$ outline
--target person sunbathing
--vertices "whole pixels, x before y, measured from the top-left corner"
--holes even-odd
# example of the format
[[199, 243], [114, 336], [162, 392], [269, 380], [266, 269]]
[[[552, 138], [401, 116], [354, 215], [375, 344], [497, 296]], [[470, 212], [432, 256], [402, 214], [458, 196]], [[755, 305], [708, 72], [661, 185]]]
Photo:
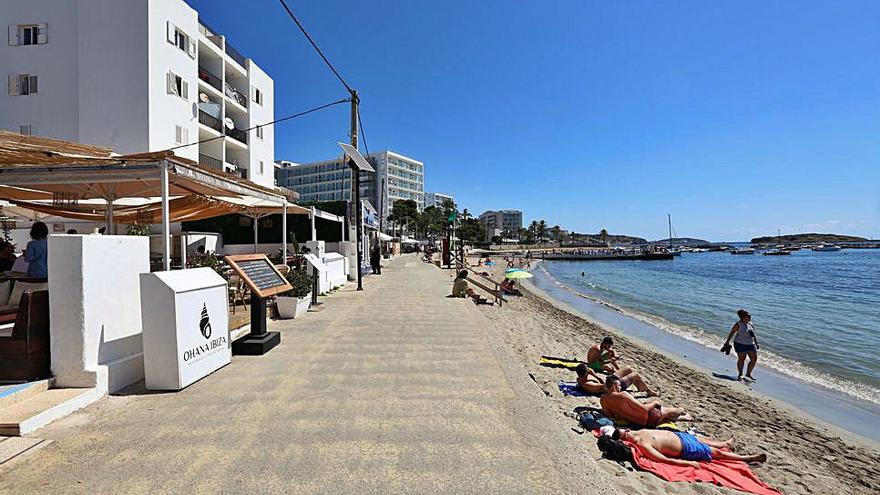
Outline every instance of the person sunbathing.
[[522, 296], [522, 292], [516, 289], [516, 284], [514, 280], [509, 279], [505, 278], [500, 284], [501, 290], [506, 294], [520, 296]]
[[613, 347], [613, 340], [610, 336], [606, 336], [600, 343], [591, 345], [587, 353], [587, 365], [593, 370], [598, 372], [613, 373], [619, 369], [618, 361], [619, 357]]
[[[592, 394], [603, 394], [608, 392], [605, 382], [605, 377], [597, 373], [591, 369], [584, 363], [580, 363], [575, 369], [578, 376], [577, 382], [580, 388], [586, 392]], [[623, 392], [631, 385], [635, 385], [638, 392], [646, 392], [648, 397], [660, 396], [658, 392], [652, 391], [639, 373], [633, 371], [630, 367], [625, 366], [613, 373], [620, 379], [621, 389]]]
[[619, 422], [625, 422], [650, 428], [654, 428], [663, 423], [678, 421], [693, 421], [693, 417], [682, 408], [665, 407], [658, 401], [654, 401], [644, 404], [636, 400], [630, 393], [622, 391], [620, 378], [614, 374], [606, 376], [605, 385], [608, 391], [600, 399], [601, 406], [606, 415]]
[[649, 429], [634, 431], [623, 428], [617, 428], [611, 436], [613, 440], [620, 440], [632, 443], [640, 447], [645, 456], [655, 461], [684, 466], [699, 467], [699, 461], [724, 460], [732, 460], [750, 463], [755, 462], [764, 462], [768, 459], [766, 453], [747, 455], [741, 455], [729, 451], [733, 443], [733, 438], [723, 441], [716, 440], [709, 437], [682, 432]]
[[447, 297], [458, 298], [464, 298], [469, 297], [477, 304], [494, 305], [494, 303], [481, 296], [468, 286], [467, 280], [468, 272], [466, 269], [459, 272], [458, 277], [454, 280], [451, 295]]

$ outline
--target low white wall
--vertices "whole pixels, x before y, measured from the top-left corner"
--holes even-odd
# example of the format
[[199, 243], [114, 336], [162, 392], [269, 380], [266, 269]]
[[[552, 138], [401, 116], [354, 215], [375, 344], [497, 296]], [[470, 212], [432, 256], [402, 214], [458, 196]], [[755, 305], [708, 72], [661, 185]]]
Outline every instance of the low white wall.
[[347, 276], [348, 260], [343, 256], [337, 253], [327, 253], [324, 258], [324, 260], [327, 270], [325, 273], [328, 290], [344, 285], [347, 281]]
[[102, 393], [114, 392], [143, 378], [140, 296], [140, 273], [149, 273], [149, 240], [145, 236], [50, 235], [49, 240], [48, 272], [49, 277], [51, 367], [57, 387], [95, 387]]
[[[255, 252], [253, 244], [224, 244], [222, 250], [224, 255], [241, 254], [251, 254]], [[279, 242], [277, 243], [258, 243], [256, 252], [268, 254], [271, 257], [275, 256], [283, 245]], [[292, 244], [288, 243], [288, 252], [292, 254]]]

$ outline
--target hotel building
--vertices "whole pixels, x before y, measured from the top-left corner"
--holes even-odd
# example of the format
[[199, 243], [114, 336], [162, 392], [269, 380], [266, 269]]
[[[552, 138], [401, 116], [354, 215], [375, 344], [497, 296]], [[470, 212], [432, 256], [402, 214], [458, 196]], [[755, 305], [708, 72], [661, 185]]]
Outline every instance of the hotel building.
[[205, 24], [184, 0], [104, 0], [72, 1], [32, 0], [0, 2], [0, 16], [8, 25], [8, 44], [0, 47], [0, 64], [7, 76], [7, 95], [0, 96], [0, 127], [18, 132], [109, 147], [120, 154], [156, 151], [215, 138], [211, 141], [174, 150], [178, 155], [270, 187], [274, 185], [274, 126], [256, 127], [274, 120], [274, 81], [250, 59], [240, 54], [224, 36]]
[[479, 219], [486, 229], [493, 231], [502, 231], [515, 232], [522, 228], [522, 212], [517, 210], [501, 210], [499, 211], [486, 211], [480, 215]]
[[[394, 202], [398, 200], [414, 200], [421, 211], [425, 206], [424, 179], [424, 163], [394, 152], [387, 150], [366, 155], [376, 170], [376, 173], [363, 173], [361, 180], [361, 198], [370, 202], [377, 212], [381, 209], [383, 219], [387, 219]], [[280, 166], [276, 171], [276, 181], [278, 185], [299, 193], [301, 203], [329, 201], [351, 200], [351, 170], [341, 157], [319, 162], [299, 164], [287, 161], [278, 161]]]
[[436, 207], [441, 207], [446, 200], [452, 201], [454, 204], [454, 197], [446, 194], [434, 192], [425, 193], [425, 208], [433, 206]]

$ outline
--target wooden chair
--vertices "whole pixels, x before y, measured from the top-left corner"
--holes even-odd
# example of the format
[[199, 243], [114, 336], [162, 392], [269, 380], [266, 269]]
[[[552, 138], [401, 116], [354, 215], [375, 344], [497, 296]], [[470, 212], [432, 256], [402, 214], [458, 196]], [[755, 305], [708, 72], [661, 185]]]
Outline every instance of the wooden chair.
[[235, 314], [237, 303], [239, 299], [247, 312], [249, 307], [245, 301], [246, 287], [243, 281], [238, 275], [230, 275], [228, 282], [228, 287], [232, 308], [232, 313]]

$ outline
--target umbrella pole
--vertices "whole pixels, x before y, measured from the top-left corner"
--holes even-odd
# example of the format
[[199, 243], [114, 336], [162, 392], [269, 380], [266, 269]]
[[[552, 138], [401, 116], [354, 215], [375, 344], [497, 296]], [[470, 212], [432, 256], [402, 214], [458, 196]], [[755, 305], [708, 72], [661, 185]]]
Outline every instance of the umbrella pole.
[[283, 203], [282, 210], [282, 264], [286, 265], [287, 261], [287, 203], [286, 198]]
[[256, 215], [253, 216], [253, 231], [254, 239], [253, 248], [253, 252], [255, 255], [258, 251], [258, 221], [259, 217]]
[[170, 271], [170, 258], [171, 248], [169, 234], [170, 234], [169, 209], [169, 188], [168, 165], [167, 161], [163, 161], [161, 169], [162, 223], [162, 237], [163, 265], [164, 271]]

